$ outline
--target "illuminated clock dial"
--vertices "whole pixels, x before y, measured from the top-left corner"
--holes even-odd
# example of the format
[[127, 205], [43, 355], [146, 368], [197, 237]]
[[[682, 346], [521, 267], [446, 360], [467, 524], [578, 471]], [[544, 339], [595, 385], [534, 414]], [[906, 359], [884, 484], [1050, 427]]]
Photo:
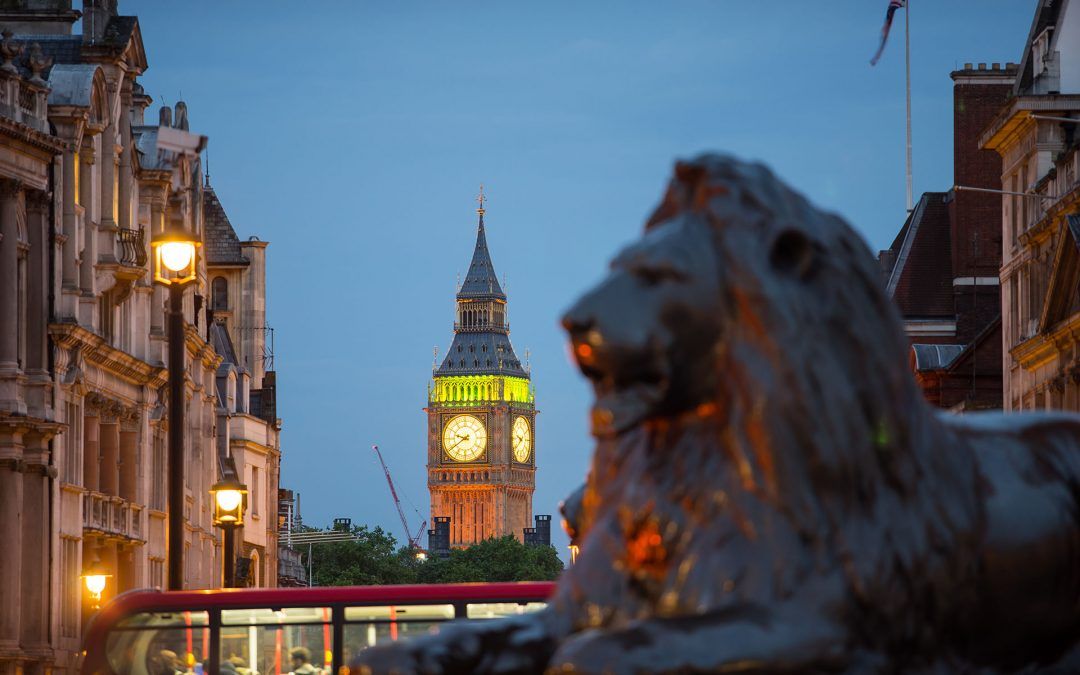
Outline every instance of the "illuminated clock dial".
[[512, 446], [515, 459], [521, 463], [527, 462], [531, 453], [531, 432], [529, 424], [526, 418], [522, 416], [517, 416], [513, 425], [512, 442]]
[[448, 456], [455, 461], [464, 462], [472, 461], [481, 456], [486, 446], [487, 434], [483, 424], [478, 418], [472, 415], [460, 415], [451, 419], [446, 425], [443, 432], [443, 447]]

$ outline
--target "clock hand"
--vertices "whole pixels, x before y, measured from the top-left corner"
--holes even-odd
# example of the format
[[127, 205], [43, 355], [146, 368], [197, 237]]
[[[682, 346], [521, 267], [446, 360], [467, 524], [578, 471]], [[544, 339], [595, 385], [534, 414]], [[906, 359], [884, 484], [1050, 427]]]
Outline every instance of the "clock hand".
[[447, 448], [448, 451], [453, 449], [466, 440], [467, 440], [467, 437], [466, 437], [459, 440], [455, 443]]

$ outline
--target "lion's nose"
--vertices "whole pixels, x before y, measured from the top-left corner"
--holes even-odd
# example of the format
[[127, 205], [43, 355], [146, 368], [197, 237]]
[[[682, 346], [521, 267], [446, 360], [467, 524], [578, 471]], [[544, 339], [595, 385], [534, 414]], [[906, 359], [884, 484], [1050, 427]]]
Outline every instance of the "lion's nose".
[[563, 327], [571, 336], [580, 335], [590, 330], [594, 324], [594, 320], [591, 315], [581, 311], [578, 307], [574, 307], [563, 316], [561, 322]]

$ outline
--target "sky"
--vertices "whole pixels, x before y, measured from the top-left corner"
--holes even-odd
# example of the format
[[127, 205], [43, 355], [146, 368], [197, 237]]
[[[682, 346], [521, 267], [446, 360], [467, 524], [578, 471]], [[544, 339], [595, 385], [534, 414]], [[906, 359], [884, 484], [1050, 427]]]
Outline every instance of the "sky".
[[[558, 502], [584, 479], [593, 446], [586, 427], [591, 390], [570, 361], [558, 319], [575, 298], [603, 276], [611, 256], [638, 236], [677, 159], [719, 150], [762, 161], [820, 206], [846, 217], [876, 250], [889, 245], [905, 218], [904, 18], [901, 12], [879, 66], [868, 65], [879, 38], [887, 0], [773, 1], [718, 0], [551, 2], [300, 2], [120, 0], [121, 13], [138, 15], [150, 67], [140, 80], [154, 102], [148, 121], [158, 106], [186, 100], [192, 131], [209, 136], [209, 177], [239, 236], [268, 240], [268, 321], [274, 328], [279, 414], [284, 420], [281, 486], [300, 492], [304, 523], [325, 527], [337, 516], [383, 527], [403, 541], [403, 532], [371, 445], [381, 445], [413, 529], [428, 515], [425, 402], [434, 346], [444, 354], [452, 338], [456, 278], [466, 272], [475, 241], [477, 187], [485, 185], [487, 238], [497, 272], [506, 279], [513, 344], [520, 358], [529, 350], [537, 400], [535, 513], [557, 514]], [[1036, 0], [912, 0], [911, 45], [915, 194], [952, 186], [952, 105], [950, 72], [966, 63], [1019, 61]], [[552, 532], [561, 552], [567, 539]]]

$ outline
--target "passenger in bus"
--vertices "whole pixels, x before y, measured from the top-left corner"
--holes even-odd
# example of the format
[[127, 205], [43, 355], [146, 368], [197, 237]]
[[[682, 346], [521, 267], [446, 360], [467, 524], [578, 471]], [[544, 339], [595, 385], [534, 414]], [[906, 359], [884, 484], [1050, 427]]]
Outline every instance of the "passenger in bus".
[[181, 669], [179, 659], [175, 651], [167, 649], [162, 649], [158, 654], [156, 669], [156, 675], [178, 675], [187, 671]]
[[295, 647], [290, 652], [290, 657], [292, 665], [291, 675], [321, 675], [322, 671], [310, 663], [310, 650], [304, 647]]
[[233, 655], [223, 661], [221, 665], [221, 671], [222, 675], [249, 675], [251, 671], [247, 667], [246, 661], [240, 656]]

